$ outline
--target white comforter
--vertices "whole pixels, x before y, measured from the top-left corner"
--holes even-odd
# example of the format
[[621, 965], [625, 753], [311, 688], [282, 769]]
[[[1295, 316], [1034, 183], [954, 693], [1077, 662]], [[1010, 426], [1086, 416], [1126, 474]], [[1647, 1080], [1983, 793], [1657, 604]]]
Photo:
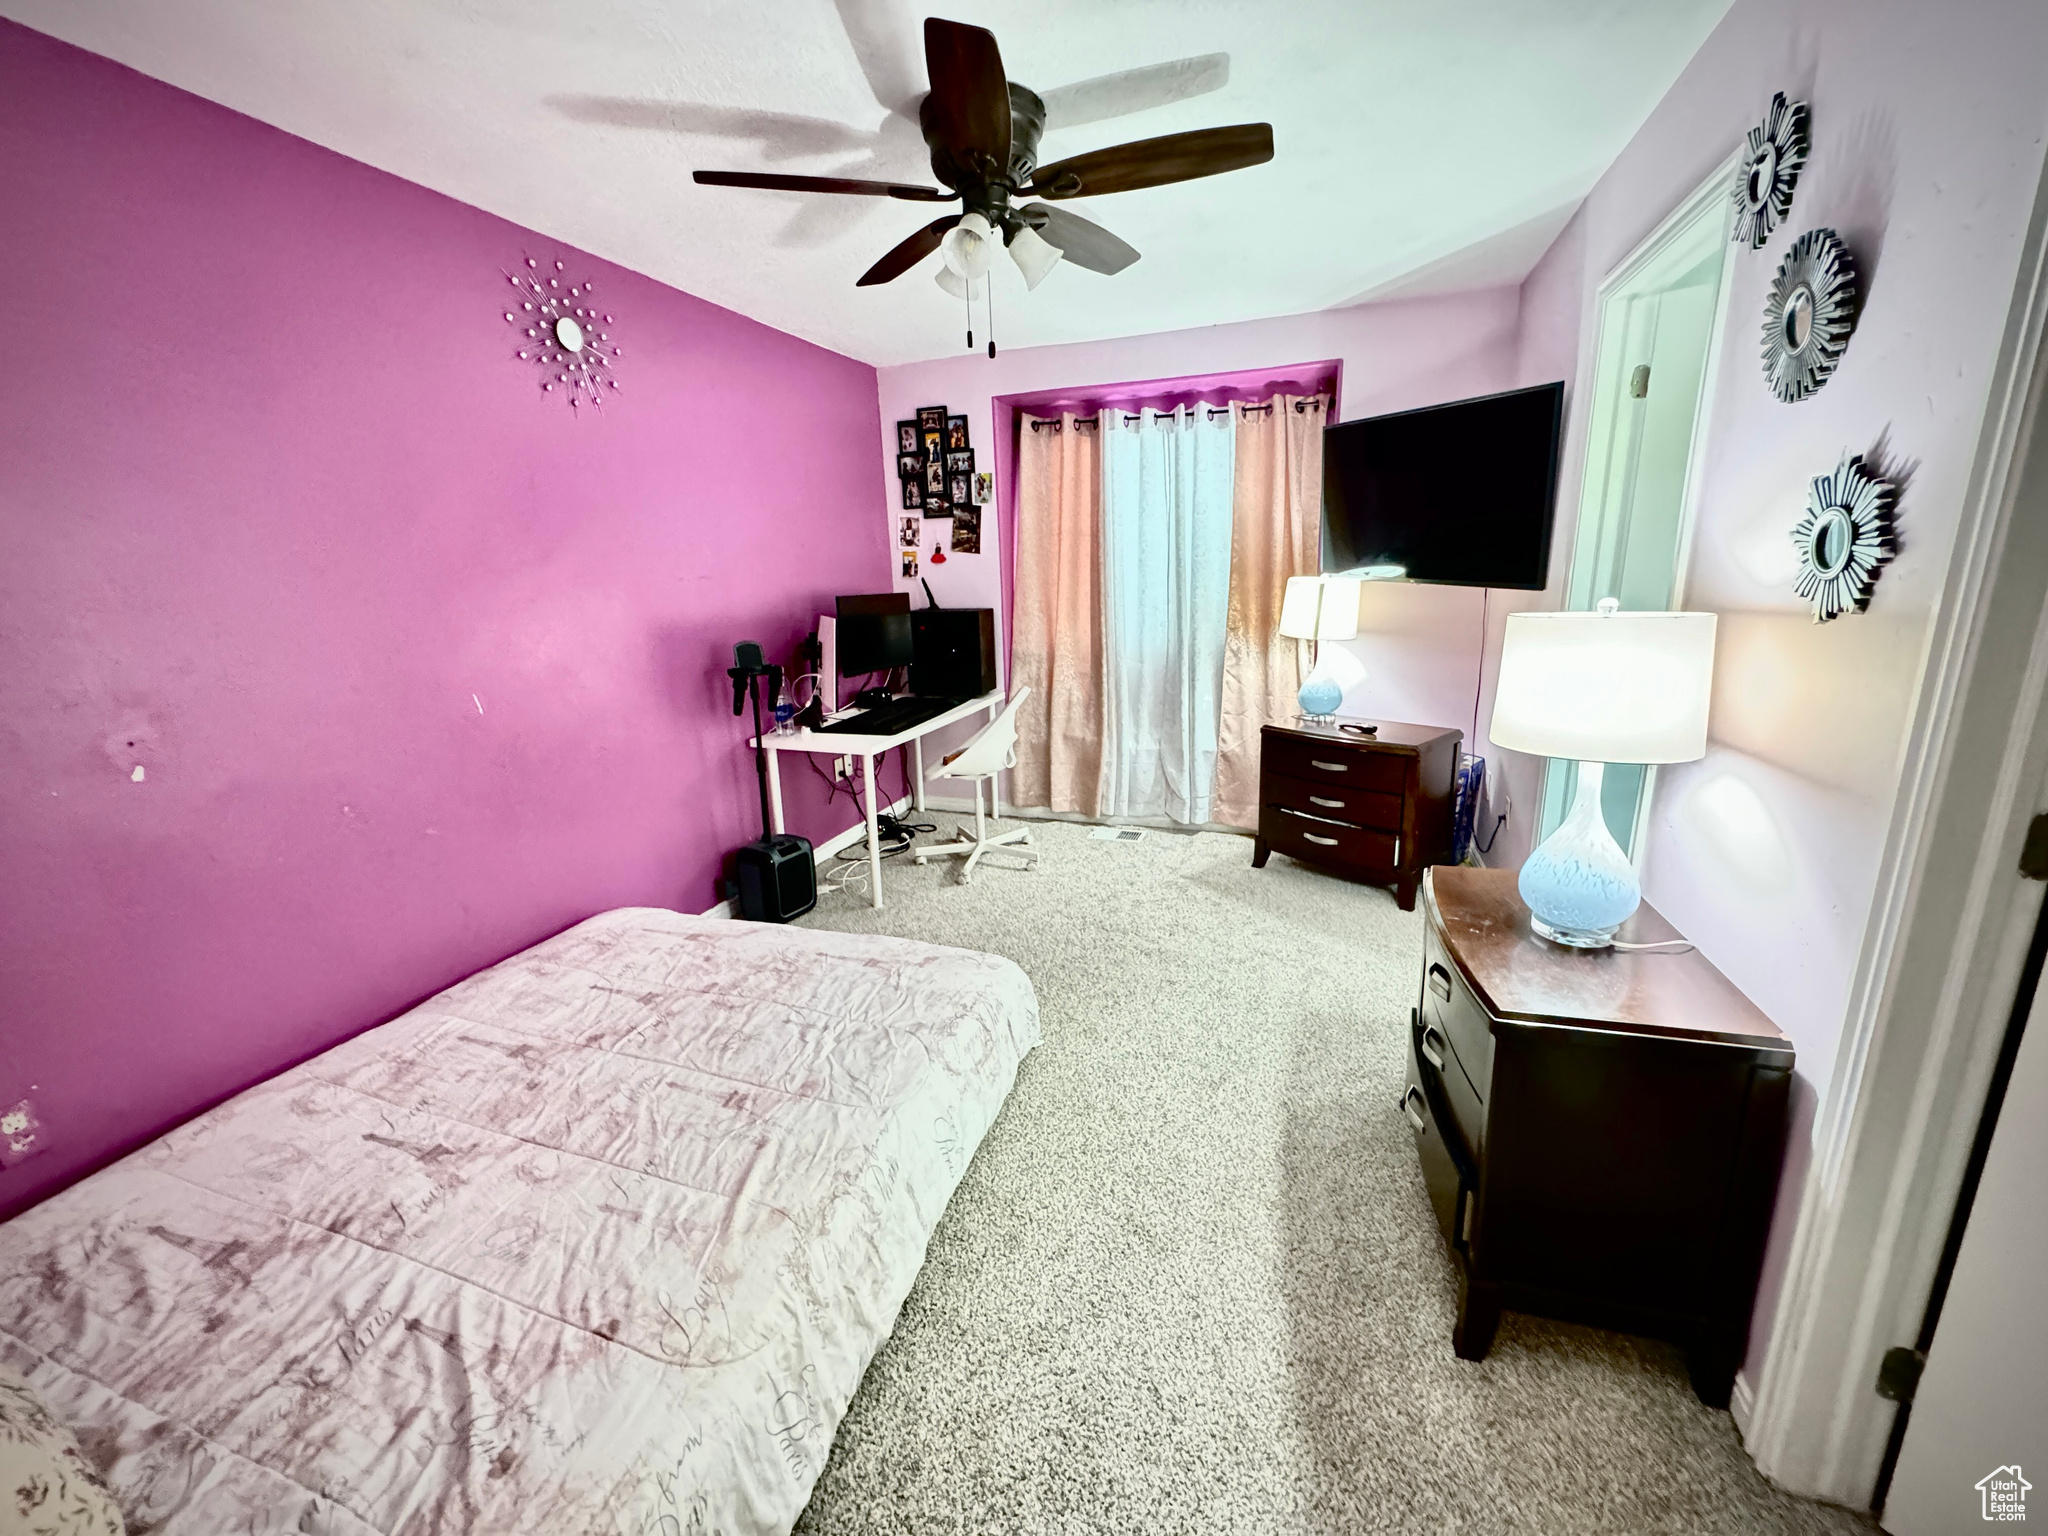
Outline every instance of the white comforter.
[[603, 914], [250, 1091], [0, 1228], [0, 1358], [30, 1377], [111, 1482], [135, 1536], [476, 1532], [563, 1535], [786, 1532], [807, 1499], [849, 1400], [918, 1271], [932, 1229], [1039, 1033], [1036, 1000], [1021, 970], [1001, 958], [920, 944], [626, 910]]

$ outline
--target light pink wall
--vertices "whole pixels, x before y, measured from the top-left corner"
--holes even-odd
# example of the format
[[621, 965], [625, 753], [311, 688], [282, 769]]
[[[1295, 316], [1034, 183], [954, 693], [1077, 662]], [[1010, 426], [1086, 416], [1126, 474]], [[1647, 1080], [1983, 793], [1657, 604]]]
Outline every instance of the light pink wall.
[[[944, 404], [970, 417], [970, 432], [985, 470], [1000, 435], [994, 397], [1253, 370], [1277, 370], [1301, 363], [1336, 358], [1342, 365], [1341, 419], [1354, 419], [1501, 390], [1518, 383], [1518, 292], [1510, 288], [1385, 303], [1100, 342], [972, 355], [879, 369], [885, 492], [895, 497], [894, 424], [924, 405]], [[1470, 589], [1405, 585], [1374, 590], [1362, 608], [1363, 633], [1352, 645], [1371, 675], [1346, 699], [1345, 712], [1471, 729], [1479, 660], [1482, 593]], [[977, 557], [952, 556], [936, 569], [923, 567], [940, 602], [948, 606], [999, 606], [1001, 576], [989, 517], [984, 520], [984, 553]], [[1112, 281], [1073, 269], [1056, 273], [1028, 302], [1058, 303], [1058, 284]], [[1492, 611], [1536, 604], [1539, 594], [1495, 593]], [[1142, 264], [1113, 281], [1144, 281]]]
[[[1702, 495], [1685, 606], [1721, 615], [1711, 748], [1705, 761], [1660, 772], [1645, 863], [1646, 894], [1792, 1036], [1800, 1052], [1800, 1130], [1831, 1088], [1852, 969], [1863, 938], [1936, 601], [1958, 520], [2048, 129], [2048, 8], [2030, 0], [1972, 0], [1933, 7], [1916, 0], [1739, 0], [1523, 287], [1523, 377], [1551, 371], [1592, 332], [1597, 284], [1733, 149], [1777, 89], [1812, 103], [1813, 145], [1788, 222], [1762, 251], [1735, 250], [1729, 319], [1704, 442]], [[1870, 612], [1817, 627], [1793, 591], [1789, 531], [1813, 476], [1832, 469], [1843, 450], [1875, 451], [1908, 481], [1899, 508], [1901, 554], [1880, 580]], [[1813, 399], [1785, 406], [1764, 385], [1756, 348], [1764, 297], [1789, 241], [1816, 225], [1837, 228], [1866, 271], [1866, 307], [1839, 371]], [[1789, 1160], [1772, 1262], [1780, 1261], [1806, 1160], [1803, 1135]], [[1575, 401], [1561, 509], [1577, 506], [1585, 399]], [[1752, 1331], [1752, 1362], [1759, 1358], [1765, 1328]]]
[[[0, 264], [8, 289], [0, 422], [0, 1105], [34, 1090], [51, 1150], [0, 1176], [1, 1215], [214, 1100], [594, 911], [631, 902], [704, 910], [726, 852], [759, 832], [751, 770], [722, 670], [736, 637], [787, 647], [823, 599], [885, 578], [876, 527], [874, 371], [15, 26], [0, 21]], [[619, 322], [622, 392], [603, 416], [576, 418], [513, 357], [503, 271], [531, 253], [595, 276]], [[802, 779], [791, 778], [792, 822], [817, 837], [840, 829]]]

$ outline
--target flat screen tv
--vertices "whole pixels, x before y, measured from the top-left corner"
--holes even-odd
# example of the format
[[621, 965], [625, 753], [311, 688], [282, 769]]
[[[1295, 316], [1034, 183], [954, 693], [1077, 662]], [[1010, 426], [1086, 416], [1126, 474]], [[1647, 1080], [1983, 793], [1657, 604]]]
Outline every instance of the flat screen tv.
[[1563, 383], [1552, 384], [1327, 427], [1323, 435], [1323, 569], [1327, 573], [1396, 565], [1412, 581], [1541, 591], [1547, 583], [1562, 422]]

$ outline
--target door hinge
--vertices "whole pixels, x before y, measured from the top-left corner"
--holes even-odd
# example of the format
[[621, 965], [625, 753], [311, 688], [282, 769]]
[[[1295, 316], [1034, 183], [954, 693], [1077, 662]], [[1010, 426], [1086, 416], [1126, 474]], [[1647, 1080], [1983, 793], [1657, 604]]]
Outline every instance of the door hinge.
[[2019, 871], [2025, 879], [2048, 880], [2048, 812], [2034, 817], [2030, 823], [2019, 858]]
[[1888, 1349], [1882, 1358], [1875, 1389], [1881, 1397], [1903, 1404], [1912, 1404], [1926, 1361], [1926, 1355], [1920, 1351], [1902, 1346]]

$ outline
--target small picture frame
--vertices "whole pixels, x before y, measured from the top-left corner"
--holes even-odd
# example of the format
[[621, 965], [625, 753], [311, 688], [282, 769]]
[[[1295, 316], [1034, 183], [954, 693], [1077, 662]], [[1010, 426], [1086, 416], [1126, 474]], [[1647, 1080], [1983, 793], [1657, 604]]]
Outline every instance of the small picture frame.
[[921, 543], [923, 519], [914, 515], [901, 517], [899, 521], [899, 546], [916, 549]]
[[918, 575], [918, 551], [914, 548], [900, 550], [900, 573], [904, 580], [915, 580]]
[[943, 445], [943, 432], [934, 430], [923, 432], [921, 439], [921, 445], [924, 458], [927, 463], [943, 463], [944, 454]]
[[943, 435], [946, 428], [947, 410], [944, 405], [920, 408], [917, 413], [917, 422], [921, 433], [938, 433]]
[[951, 536], [951, 548], [955, 554], [978, 554], [980, 550], [981, 513], [977, 507], [953, 508]]
[[945, 456], [946, 472], [950, 475], [959, 474], [972, 475], [974, 471], [974, 453], [970, 450], [949, 450]]
[[925, 462], [921, 453], [912, 452], [898, 455], [897, 462], [899, 479], [908, 480], [914, 478], [922, 480]]
[[974, 475], [973, 501], [976, 506], [989, 505], [993, 500], [993, 472], [979, 472]]
[[945, 447], [948, 452], [962, 451], [970, 448], [967, 415], [950, 415], [945, 418]]
[[925, 484], [922, 476], [915, 478], [906, 479], [901, 482], [901, 505], [904, 510], [921, 511], [925, 504]]
[[897, 422], [898, 443], [897, 452], [901, 455], [912, 455], [920, 452], [921, 442], [918, 422], [914, 419]]
[[945, 471], [943, 462], [933, 461], [925, 465], [925, 481], [924, 490], [925, 498], [927, 506], [935, 506], [945, 502], [948, 494]]
[[971, 489], [969, 477], [965, 474], [950, 476], [947, 483], [947, 503], [954, 508], [971, 507]]

